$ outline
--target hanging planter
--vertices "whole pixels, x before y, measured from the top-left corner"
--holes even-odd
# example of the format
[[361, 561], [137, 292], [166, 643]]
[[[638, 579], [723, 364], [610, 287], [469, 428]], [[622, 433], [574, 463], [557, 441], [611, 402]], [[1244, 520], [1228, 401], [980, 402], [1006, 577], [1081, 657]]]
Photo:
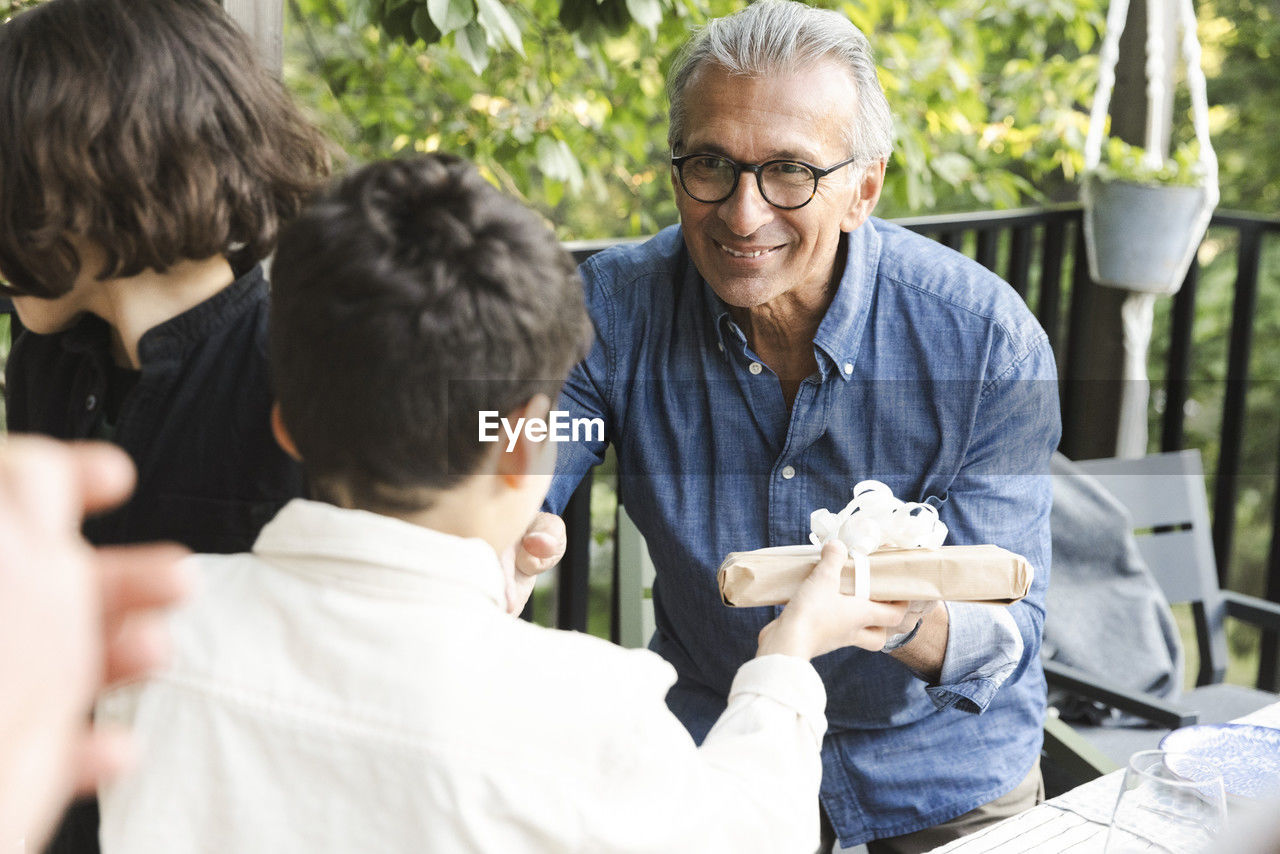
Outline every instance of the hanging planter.
[[1166, 162], [1159, 148], [1165, 85], [1158, 71], [1163, 66], [1163, 10], [1159, 0], [1148, 4], [1147, 73], [1148, 118], [1145, 149], [1137, 149], [1111, 139], [1103, 162], [1102, 138], [1112, 89], [1119, 42], [1128, 11], [1128, 0], [1114, 0], [1109, 10], [1106, 37], [1103, 44], [1098, 88], [1093, 105], [1085, 151], [1085, 167], [1081, 197], [1084, 207], [1084, 235], [1091, 278], [1101, 284], [1145, 293], [1172, 294], [1179, 289], [1218, 200], [1217, 164], [1208, 133], [1208, 108], [1191, 0], [1176, 0], [1198, 149], [1188, 148]]

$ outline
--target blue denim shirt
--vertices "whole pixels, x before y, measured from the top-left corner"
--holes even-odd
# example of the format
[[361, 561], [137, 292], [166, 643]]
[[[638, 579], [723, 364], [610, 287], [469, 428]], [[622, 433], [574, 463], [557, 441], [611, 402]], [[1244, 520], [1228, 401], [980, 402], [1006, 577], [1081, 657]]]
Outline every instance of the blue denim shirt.
[[[802, 382], [789, 415], [777, 377], [755, 355], [725, 305], [703, 281], [688, 255], [678, 226], [643, 244], [616, 247], [591, 258], [581, 268], [598, 342], [565, 385], [560, 406], [578, 417], [602, 417], [617, 454], [620, 497], [645, 538], [657, 571], [654, 587], [656, 634], [651, 644], [680, 674], [667, 702], [699, 741], [722, 711], [735, 670], [755, 653], [757, 633], [780, 609], [724, 607], [717, 592], [716, 570], [727, 552], [807, 542], [811, 510], [843, 508], [860, 479], [881, 479], [902, 499], [931, 502], [950, 529], [948, 544], [993, 543], [1025, 555], [1037, 572], [1030, 594], [1001, 621], [986, 606], [949, 605], [951, 629], [940, 683], [930, 686], [889, 655], [850, 648], [814, 660], [829, 693], [821, 800], [843, 845], [909, 832], [950, 819], [1007, 793], [1027, 775], [1039, 753], [1046, 693], [1039, 656], [1050, 551], [1048, 462], [1060, 434], [1055, 362], [1046, 335], [1010, 286], [963, 256], [894, 225], [873, 218], [845, 238], [848, 253], [839, 288], [813, 340], [819, 370]], [[604, 457], [605, 443], [563, 444], [546, 508], [558, 513], [585, 471]]]

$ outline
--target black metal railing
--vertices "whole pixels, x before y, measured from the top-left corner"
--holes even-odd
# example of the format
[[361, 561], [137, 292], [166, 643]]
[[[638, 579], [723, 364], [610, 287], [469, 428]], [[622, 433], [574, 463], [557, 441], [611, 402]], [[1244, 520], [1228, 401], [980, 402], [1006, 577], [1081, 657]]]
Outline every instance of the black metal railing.
[[[1068, 205], [997, 212], [904, 218], [895, 221], [967, 255], [1003, 277], [1025, 299], [1045, 329], [1058, 360], [1064, 428], [1062, 448], [1072, 448], [1070, 425], [1084, 423], [1078, 411], [1088, 403], [1082, 397], [1084, 354], [1089, 345], [1088, 308], [1098, 286], [1091, 281], [1086, 260], [1081, 205]], [[1213, 495], [1215, 551], [1223, 587], [1230, 574], [1255, 318], [1265, 242], [1280, 234], [1280, 218], [1219, 211], [1211, 220], [1210, 237], [1221, 244], [1237, 247], [1233, 313]], [[1181, 450], [1185, 440], [1185, 405], [1189, 396], [1199, 263], [1195, 261], [1169, 312], [1168, 347], [1159, 435], [1160, 450]], [[587, 476], [565, 511], [570, 532], [570, 550], [559, 572], [556, 595], [556, 625], [585, 631], [588, 590], [591, 476]], [[1280, 450], [1278, 446], [1265, 596], [1280, 602]], [[1274, 691], [1280, 686], [1276, 637], [1264, 636], [1258, 686]], [[578, 262], [619, 241], [592, 241], [568, 245]], [[1280, 270], [1268, 270], [1269, 280], [1280, 282]]]

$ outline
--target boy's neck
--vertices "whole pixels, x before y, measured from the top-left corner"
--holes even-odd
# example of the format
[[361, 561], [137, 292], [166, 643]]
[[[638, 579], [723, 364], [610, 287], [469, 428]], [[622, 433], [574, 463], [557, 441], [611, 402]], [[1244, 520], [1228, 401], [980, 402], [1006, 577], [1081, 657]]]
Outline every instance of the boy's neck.
[[403, 521], [457, 537], [484, 540], [499, 554], [514, 543], [523, 529], [513, 531], [510, 519], [518, 517], [524, 509], [505, 505], [503, 491], [493, 491], [490, 482], [497, 475], [475, 475], [450, 489], [436, 492], [434, 501], [428, 508], [394, 515]]
[[222, 255], [201, 260], [179, 262], [163, 273], [148, 269], [137, 276], [105, 282], [97, 291], [89, 309], [107, 322], [112, 328], [112, 359], [121, 367], [140, 369], [139, 342], [145, 333], [207, 300], [234, 282], [234, 274], [228, 261]]

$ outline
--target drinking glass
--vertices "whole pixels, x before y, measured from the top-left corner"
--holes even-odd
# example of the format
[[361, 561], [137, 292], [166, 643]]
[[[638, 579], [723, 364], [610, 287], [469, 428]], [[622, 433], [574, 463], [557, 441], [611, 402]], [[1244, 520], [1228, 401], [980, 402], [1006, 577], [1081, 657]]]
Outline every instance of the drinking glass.
[[1226, 805], [1222, 774], [1214, 766], [1197, 757], [1157, 750], [1134, 753], [1129, 762], [1108, 830], [1105, 852], [1111, 854], [1134, 851], [1150, 852], [1152, 844], [1174, 854], [1198, 854], [1208, 851], [1223, 829], [1226, 816]]

